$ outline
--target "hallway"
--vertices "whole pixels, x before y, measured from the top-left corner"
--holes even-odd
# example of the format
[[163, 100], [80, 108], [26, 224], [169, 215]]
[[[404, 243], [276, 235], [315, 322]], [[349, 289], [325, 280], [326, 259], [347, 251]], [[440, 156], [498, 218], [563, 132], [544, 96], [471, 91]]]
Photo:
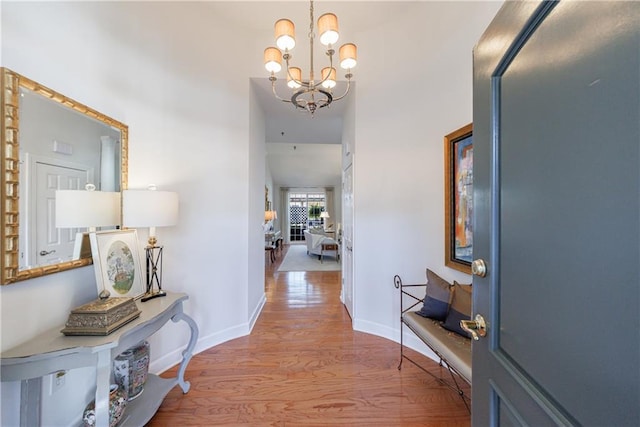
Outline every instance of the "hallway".
[[[352, 331], [350, 318], [340, 301], [341, 272], [275, 272], [284, 255], [280, 253], [274, 265], [267, 262], [266, 281], [267, 302], [251, 334], [222, 344], [196, 355], [189, 365], [184, 378], [192, 383], [190, 392], [184, 396], [178, 387], [168, 394], [150, 426], [208, 426], [212, 425], [291, 426], [367, 425], [388, 426], [469, 426], [470, 416], [457, 394], [407, 362], [398, 372], [399, 350], [398, 344], [376, 336]], [[417, 360], [422, 360], [436, 375], [440, 369], [435, 362], [413, 352]], [[165, 375], [176, 375], [174, 367]], [[443, 368], [442, 375], [449, 375]]]

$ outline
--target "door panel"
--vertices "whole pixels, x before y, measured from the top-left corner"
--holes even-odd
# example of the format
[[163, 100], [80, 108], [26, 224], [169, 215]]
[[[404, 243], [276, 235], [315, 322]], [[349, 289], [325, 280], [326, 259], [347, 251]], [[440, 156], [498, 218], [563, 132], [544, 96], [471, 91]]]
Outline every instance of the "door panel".
[[354, 289], [353, 282], [353, 166], [349, 165], [343, 173], [343, 190], [342, 194], [343, 200], [342, 202], [343, 210], [342, 218], [343, 222], [343, 233], [341, 246], [342, 256], [342, 280], [343, 284], [342, 293], [343, 302], [352, 319], [354, 318], [354, 297], [353, 293]]
[[490, 320], [488, 338], [473, 345], [473, 425], [640, 425], [640, 374], [640, 246], [639, 124], [640, 110], [640, 2], [582, 2], [534, 3], [506, 2], [474, 51], [474, 258], [484, 258], [490, 269], [486, 278], [474, 278], [474, 309]]
[[83, 189], [88, 179], [88, 170], [77, 169], [68, 167], [37, 162], [36, 171], [35, 210], [35, 232], [33, 248], [29, 257], [38, 265], [45, 265], [72, 260], [76, 234], [81, 229], [72, 229], [56, 228], [55, 217], [55, 190], [78, 190]]

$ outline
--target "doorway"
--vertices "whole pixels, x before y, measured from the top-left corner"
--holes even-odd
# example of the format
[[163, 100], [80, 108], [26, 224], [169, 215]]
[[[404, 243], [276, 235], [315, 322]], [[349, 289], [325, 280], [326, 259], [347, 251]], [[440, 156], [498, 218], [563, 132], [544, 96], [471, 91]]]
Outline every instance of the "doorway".
[[288, 195], [288, 214], [286, 227], [289, 229], [289, 243], [295, 243], [304, 242], [304, 231], [314, 227], [323, 227], [323, 220], [320, 216], [326, 209], [326, 193], [315, 191], [303, 191], [299, 192], [291, 191]]
[[26, 154], [25, 159], [25, 175], [30, 178], [25, 181], [28, 191], [24, 202], [28, 207], [22, 226], [26, 232], [20, 234], [25, 238], [21, 243], [20, 268], [26, 268], [68, 261], [73, 258], [75, 239], [76, 233], [83, 230], [57, 228], [55, 218], [55, 190], [76, 190], [83, 189], [86, 183], [93, 181], [94, 169], [85, 165]]

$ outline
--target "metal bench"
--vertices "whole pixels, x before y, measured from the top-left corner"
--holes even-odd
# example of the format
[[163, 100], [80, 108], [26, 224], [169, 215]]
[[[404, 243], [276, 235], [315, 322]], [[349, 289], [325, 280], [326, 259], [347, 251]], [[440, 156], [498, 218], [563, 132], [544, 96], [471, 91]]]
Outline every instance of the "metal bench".
[[[404, 358], [420, 369], [435, 378], [443, 384], [453, 389], [459, 394], [468, 410], [470, 411], [470, 396], [466, 395], [459, 385], [457, 376], [471, 385], [472, 375], [471, 340], [446, 330], [441, 326], [439, 321], [423, 317], [416, 313], [413, 309], [423, 302], [423, 298], [413, 295], [409, 290], [413, 288], [426, 288], [426, 284], [412, 284], [404, 285], [398, 274], [394, 278], [394, 286], [400, 290], [401, 327], [400, 342], [400, 362], [398, 367], [400, 371]], [[424, 368], [404, 353], [403, 325], [405, 325], [440, 358], [439, 364], [447, 368], [451, 376], [451, 382], [447, 381]], [[405, 308], [405, 296], [412, 302]]]

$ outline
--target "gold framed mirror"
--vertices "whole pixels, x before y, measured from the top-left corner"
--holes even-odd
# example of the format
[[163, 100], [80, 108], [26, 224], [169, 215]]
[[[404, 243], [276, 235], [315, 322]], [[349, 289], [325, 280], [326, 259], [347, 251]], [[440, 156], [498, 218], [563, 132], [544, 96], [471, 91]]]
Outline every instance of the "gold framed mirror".
[[0, 232], [0, 267], [3, 285], [92, 264], [91, 257], [77, 258], [67, 248], [81, 230], [55, 228], [54, 207], [56, 189], [83, 189], [85, 184], [94, 184], [99, 191], [121, 191], [127, 188], [128, 168], [128, 126], [6, 68], [0, 68], [2, 91], [0, 95], [2, 181], [0, 187], [0, 213], [3, 223]]

